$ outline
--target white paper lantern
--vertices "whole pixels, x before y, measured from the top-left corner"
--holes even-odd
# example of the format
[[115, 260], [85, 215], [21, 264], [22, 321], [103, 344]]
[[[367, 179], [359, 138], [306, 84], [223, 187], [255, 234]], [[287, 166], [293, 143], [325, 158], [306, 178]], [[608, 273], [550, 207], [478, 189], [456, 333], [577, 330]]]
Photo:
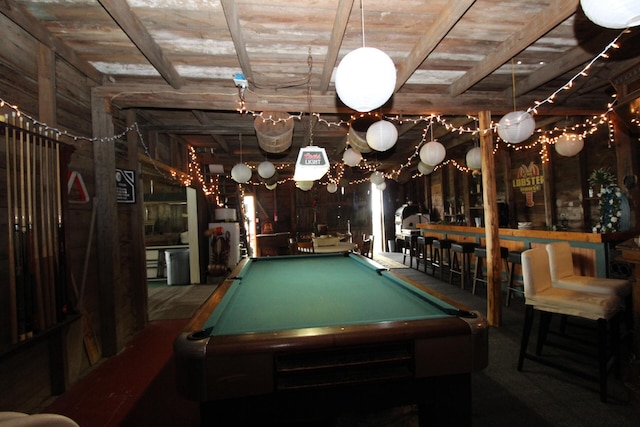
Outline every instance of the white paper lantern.
[[557, 153], [562, 156], [569, 157], [574, 156], [580, 152], [584, 146], [584, 142], [582, 136], [577, 134], [569, 133], [565, 133], [558, 138], [555, 144], [555, 148]]
[[443, 161], [446, 155], [446, 149], [439, 141], [433, 140], [423, 145], [420, 149], [419, 156], [422, 162], [426, 164], [431, 166], [435, 166]]
[[467, 152], [466, 157], [466, 163], [468, 168], [474, 170], [480, 170], [482, 167], [482, 158], [481, 151], [480, 147], [475, 147]]
[[313, 187], [314, 183], [314, 181], [296, 181], [296, 186], [303, 191], [308, 191]]
[[581, 5], [585, 14], [591, 21], [600, 26], [613, 29], [623, 29], [640, 25], [640, 2], [636, 0], [581, 0]]
[[335, 72], [335, 86], [338, 97], [347, 106], [359, 112], [367, 112], [377, 108], [386, 103], [395, 90], [396, 78], [396, 68], [390, 57], [379, 49], [368, 47], [362, 47], [351, 52], [342, 59]]
[[396, 127], [392, 123], [385, 120], [381, 120], [372, 124], [368, 129], [366, 133], [366, 140], [368, 145], [373, 149], [377, 151], [387, 151], [395, 145], [398, 138], [398, 132]]
[[250, 168], [243, 163], [239, 163], [232, 168], [231, 173], [232, 179], [238, 183], [247, 183], [251, 178], [252, 172]]
[[275, 173], [275, 167], [271, 162], [267, 161], [262, 161], [258, 166], [258, 172], [259, 176], [265, 179], [272, 177]]
[[380, 191], [384, 191], [386, 188], [386, 182], [382, 182], [382, 183], [376, 185], [376, 188]]
[[516, 144], [526, 140], [532, 135], [535, 129], [535, 121], [531, 115], [525, 111], [515, 111], [507, 114], [500, 119], [498, 126], [498, 133], [501, 138], [511, 144]]
[[336, 183], [335, 182], [331, 182], [327, 184], [327, 191], [330, 193], [334, 193], [336, 192], [338, 187]]
[[362, 159], [362, 157], [361, 153], [356, 150], [352, 149], [354, 148], [350, 148], [344, 151], [343, 158], [344, 163], [348, 165], [353, 167], [358, 165]]
[[426, 175], [427, 175], [433, 172], [434, 168], [434, 166], [428, 165], [421, 161], [418, 164], [418, 170], [421, 174]]
[[276, 183], [270, 184], [265, 184], [265, 187], [270, 190], [274, 190], [277, 186], [277, 181]]
[[385, 181], [384, 175], [381, 172], [377, 171], [375, 172], [373, 172], [370, 177], [370, 180], [372, 183], [377, 185]]

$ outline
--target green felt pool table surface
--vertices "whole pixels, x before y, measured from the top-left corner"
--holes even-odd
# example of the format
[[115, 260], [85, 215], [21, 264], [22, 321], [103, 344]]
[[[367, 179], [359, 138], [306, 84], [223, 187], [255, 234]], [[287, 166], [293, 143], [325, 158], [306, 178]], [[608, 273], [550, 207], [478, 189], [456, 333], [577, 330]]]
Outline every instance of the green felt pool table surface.
[[458, 309], [408, 284], [385, 270], [378, 270], [367, 259], [341, 255], [282, 256], [275, 259], [258, 258], [252, 259], [241, 269], [223, 300], [204, 325], [214, 335], [234, 334], [350, 324], [360, 324], [450, 316]]

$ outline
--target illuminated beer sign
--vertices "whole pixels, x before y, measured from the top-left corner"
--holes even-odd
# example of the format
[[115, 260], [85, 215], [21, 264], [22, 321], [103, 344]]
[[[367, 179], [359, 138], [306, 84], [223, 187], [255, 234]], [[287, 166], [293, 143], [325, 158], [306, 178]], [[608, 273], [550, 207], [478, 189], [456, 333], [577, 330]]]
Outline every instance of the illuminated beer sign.
[[532, 162], [528, 165], [521, 165], [517, 173], [517, 178], [512, 179], [512, 184], [513, 188], [517, 188], [526, 196], [526, 207], [534, 207], [533, 193], [541, 190], [544, 183], [544, 175], [541, 175], [539, 166]]

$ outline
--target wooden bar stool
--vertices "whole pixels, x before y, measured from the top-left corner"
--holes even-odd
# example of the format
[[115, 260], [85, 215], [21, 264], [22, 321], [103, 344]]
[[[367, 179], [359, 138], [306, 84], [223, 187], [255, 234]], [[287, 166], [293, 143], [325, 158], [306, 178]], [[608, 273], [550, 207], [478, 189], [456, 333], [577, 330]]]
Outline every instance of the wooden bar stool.
[[[485, 247], [476, 247], [474, 250], [474, 254], [476, 259], [473, 282], [472, 289], [472, 295], [476, 293], [477, 282], [487, 283], [487, 279], [484, 274], [484, 260], [487, 256]], [[506, 274], [506, 278], [509, 279], [509, 269], [508, 258], [509, 252], [508, 248], [504, 247], [500, 247], [500, 256], [503, 263], [503, 270]]]
[[[432, 276], [435, 276], [436, 269], [439, 269], [440, 280], [444, 280], [444, 270], [445, 266], [450, 268], [451, 260], [451, 246], [455, 241], [448, 239], [437, 239], [432, 242], [433, 250], [433, 257], [431, 262], [432, 272]], [[445, 254], [446, 256], [446, 262], [445, 259]]]
[[511, 297], [514, 292], [524, 293], [524, 285], [520, 282], [515, 282], [515, 271], [516, 265], [522, 265], [521, 256], [522, 252], [518, 251], [510, 251], [507, 260], [509, 264], [509, 277], [507, 285], [507, 293], [505, 302], [505, 306], [509, 306]]
[[409, 256], [409, 267], [411, 268], [413, 263], [413, 259], [416, 255], [416, 240], [417, 236], [405, 236], [404, 240], [403, 253], [403, 263], [407, 262], [406, 261], [406, 257]]
[[460, 286], [463, 290], [466, 282], [471, 282], [471, 256], [474, 252], [474, 250], [477, 246], [477, 243], [465, 242], [459, 243], [452, 243], [451, 248], [453, 255], [450, 268], [450, 272], [449, 283], [452, 284], [454, 275], [459, 276], [460, 278]]
[[[422, 250], [422, 256], [421, 260], [424, 266], [424, 272], [427, 273], [427, 270], [431, 263], [433, 259], [433, 243], [436, 239], [436, 237], [430, 236], [419, 236], [418, 239], [418, 245], [420, 245], [420, 240], [422, 240], [423, 249]], [[419, 265], [415, 268], [419, 269]]]

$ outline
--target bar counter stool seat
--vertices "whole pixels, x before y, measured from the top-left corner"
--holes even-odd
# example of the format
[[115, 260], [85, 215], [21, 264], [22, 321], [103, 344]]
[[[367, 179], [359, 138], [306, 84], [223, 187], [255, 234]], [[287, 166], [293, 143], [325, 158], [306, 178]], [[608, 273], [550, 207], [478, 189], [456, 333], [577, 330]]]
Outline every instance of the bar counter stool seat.
[[507, 286], [507, 293], [505, 302], [505, 306], [509, 306], [511, 298], [514, 292], [524, 293], [524, 287], [522, 283], [516, 282], [515, 277], [515, 269], [517, 265], [521, 265], [521, 256], [522, 252], [518, 251], [510, 251], [507, 259], [509, 266], [509, 276]]
[[[475, 266], [473, 282], [472, 287], [472, 295], [473, 293], [475, 296], [477, 284], [479, 282], [486, 284], [488, 279], [484, 275], [484, 261], [487, 257], [486, 247], [476, 247], [474, 250], [474, 254], [476, 258], [476, 262]], [[509, 278], [509, 267], [508, 260], [509, 252], [508, 248], [504, 247], [500, 247], [500, 257], [503, 262], [504, 271], [506, 272], [506, 277]]]
[[420, 270], [419, 269], [419, 265], [422, 261], [424, 268], [425, 274], [433, 258], [433, 241], [437, 239], [432, 236], [419, 236], [416, 241], [416, 269]]
[[[618, 296], [587, 292], [555, 287], [552, 281], [548, 254], [545, 248], [537, 247], [521, 253], [525, 299], [525, 316], [517, 371], [522, 371], [525, 358], [569, 372], [580, 372], [572, 366], [564, 366], [541, 357], [552, 314], [558, 314], [596, 321], [597, 330], [598, 378], [601, 401], [607, 402], [607, 385], [608, 367], [613, 366], [619, 376], [619, 358], [620, 354], [619, 323], [623, 307], [622, 301]], [[535, 311], [541, 312], [541, 318], [535, 355], [527, 353], [527, 348]]]
[[460, 243], [452, 243], [451, 250], [453, 254], [453, 258], [451, 262], [449, 282], [451, 284], [455, 275], [460, 277], [460, 285], [461, 289], [465, 289], [465, 283], [471, 282], [471, 256], [478, 245], [476, 243], [466, 242], [462, 242]]
[[409, 256], [409, 267], [411, 268], [413, 264], [413, 258], [416, 257], [416, 236], [404, 236], [403, 257], [403, 265], [406, 261], [406, 257]]
[[[433, 257], [431, 262], [432, 274], [435, 278], [435, 273], [436, 269], [439, 269], [440, 280], [444, 280], [444, 270], [445, 266], [450, 268], [451, 260], [451, 246], [455, 241], [448, 239], [437, 239], [433, 241]], [[445, 259], [445, 254], [446, 256], [446, 262]]]

